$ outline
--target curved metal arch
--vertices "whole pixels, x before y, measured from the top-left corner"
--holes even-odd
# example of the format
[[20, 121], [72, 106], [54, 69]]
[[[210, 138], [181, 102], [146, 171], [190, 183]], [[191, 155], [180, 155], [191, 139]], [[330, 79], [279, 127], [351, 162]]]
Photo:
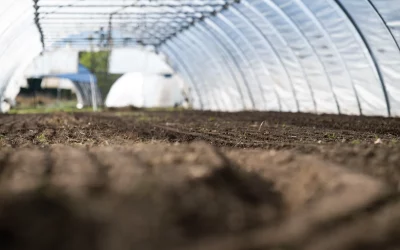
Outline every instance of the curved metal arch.
[[[271, 54], [272, 54], [275, 60], [279, 66], [285, 73], [285, 74], [289, 81], [292, 91], [293, 96], [295, 99], [298, 112], [300, 112], [301, 111], [299, 101], [297, 97], [297, 94], [294, 87], [294, 82], [292, 76], [284, 65], [283, 61], [281, 57], [274, 47], [272, 45], [269, 40], [252, 21], [248, 19], [244, 14], [233, 5], [229, 10], [230, 11], [236, 15], [252, 29], [255, 34], [257, 34], [258, 38], [264, 41], [267, 46], [264, 46], [273, 51], [272, 52]], [[265, 61], [261, 59], [260, 57], [260, 60]]]
[[309, 8], [302, 0], [294, 0], [306, 14], [308, 16], [309, 16], [314, 23], [322, 32], [324, 36], [328, 39], [330, 44], [331, 44], [333, 49], [337, 55], [339, 60], [340, 60], [341, 65], [344, 67], [344, 71], [352, 87], [355, 96], [359, 111], [360, 115], [362, 115], [362, 109], [359, 98], [358, 93], [356, 89], [348, 67], [343, 57], [334, 41], [329, 33], [321, 23], [321, 22]]
[[[267, 23], [270, 28], [271, 26], [272, 32], [276, 35], [283, 45], [286, 45], [288, 49], [287, 51], [288, 51], [291, 57], [299, 66], [301, 70], [302, 75], [303, 75], [310, 92], [312, 99], [314, 107], [314, 112], [317, 113], [317, 106], [313, 89], [309, 82], [309, 77], [305, 70], [304, 65], [302, 64], [291, 46], [289, 46], [288, 42], [269, 20], [263, 16], [261, 12], [256, 8], [253, 5], [249, 4], [247, 0], [242, 0], [241, 2], [242, 6], [244, 6], [252, 13], [260, 19]], [[248, 17], [249, 21], [253, 23], [253, 24], [259, 31], [269, 43], [271, 47], [273, 47], [274, 50], [277, 55], [281, 55], [277, 51], [274, 44], [270, 41], [270, 38], [266, 35], [264, 33], [256, 24], [254, 21], [253, 21]], [[234, 7], [244, 15], [246, 15], [237, 6]]]
[[[213, 61], [215, 61], [215, 64], [218, 64], [223, 76], [226, 75], [230, 75], [231, 79], [237, 84], [237, 80], [234, 75], [232, 70], [229, 64], [222, 56], [222, 60], [226, 63], [222, 65], [216, 61], [216, 57], [210, 54], [209, 49], [214, 51], [212, 52], [216, 53], [213, 55], [219, 55], [218, 51], [217, 51], [212, 48], [208, 47], [208, 50], [201, 38], [195, 35], [192, 28], [190, 31], [185, 34], [181, 32], [181, 35], [185, 35], [189, 37], [189, 38], [193, 43], [197, 44], [201, 47], [203, 51], [208, 51], [206, 52]], [[240, 90], [241, 89], [238, 89], [241, 101], [242, 101], [243, 107], [244, 109], [245, 105], [244, 98]], [[229, 79], [227, 79], [229, 85]]]
[[214, 96], [207, 95], [206, 96], [202, 90], [204, 83], [204, 79], [202, 78], [202, 74], [199, 74], [196, 68], [196, 65], [193, 65], [193, 63], [197, 62], [196, 59], [192, 58], [190, 54], [186, 53], [182, 53], [182, 48], [181, 48], [175, 43], [170, 40], [165, 43], [170, 45], [168, 46], [175, 51], [175, 55], [179, 54], [181, 59], [185, 61], [185, 64], [193, 76], [195, 76], [198, 90], [202, 97], [205, 102], [203, 102], [203, 109], [208, 109], [211, 105], [215, 104], [216, 100], [215, 101]]
[[194, 90], [197, 101], [195, 98], [191, 90], [189, 93], [192, 95], [193, 104], [195, 104], [195, 101], [199, 103], [200, 109], [203, 109], [203, 102], [201, 97], [198, 92], [197, 87], [192, 75], [187, 71], [186, 66], [186, 65], [177, 58], [175, 56], [170, 50], [169, 48], [162, 48], [168, 46], [162, 45], [159, 50], [166, 54], [167, 57], [173, 60], [176, 65], [177, 63], [177, 66], [170, 66], [177, 72], [183, 74], [183, 78], [187, 81]]
[[80, 85], [73, 81], [72, 82], [73, 86], [75, 87], [77, 103], [79, 104], [86, 105], [85, 100], [84, 93], [83, 95], [82, 90], [80, 86]]
[[350, 33], [353, 37], [358, 43], [366, 59], [369, 63], [376, 76], [377, 81], [379, 81], [379, 77], [377, 72], [378, 70], [375, 65], [374, 60], [372, 56], [369, 52], [370, 50], [368, 42], [363, 34], [360, 29], [359, 26], [343, 6], [338, 0], [326, 0], [326, 2], [331, 5], [330, 6], [336, 10], [336, 14], [337, 12], [342, 18], [347, 19], [346, 24], [351, 31]]
[[[400, 79], [399, 69], [400, 70], [398, 62], [400, 59], [400, 52], [397, 46], [396, 42], [388, 31], [386, 23], [384, 22], [370, 3], [365, 1], [339, 1], [343, 7], [358, 26], [361, 32], [365, 37], [371, 49], [371, 53], [377, 61], [377, 64], [381, 70], [383, 82], [382, 89], [387, 96], [388, 116], [400, 116], [400, 91], [398, 87], [398, 83]], [[372, 25], [370, 26], [368, 22], [371, 22]], [[390, 55], [386, 54], [390, 51]], [[378, 36], [379, 40], [375, 38]]]
[[[229, 50], [224, 47], [220, 40], [211, 32], [206, 29], [200, 25], [194, 25], [191, 30], [191, 34], [194, 35], [198, 39], [205, 39], [207, 37], [212, 40], [217, 47], [214, 51], [219, 54], [221, 58], [224, 62], [232, 77], [236, 85], [237, 90], [242, 100], [243, 108], [246, 109], [247, 105], [244, 94], [240, 86], [240, 82], [235, 74], [235, 68], [239, 74], [243, 83], [245, 88], [249, 90], [246, 85], [247, 83], [243, 72], [238, 63], [236, 59]], [[234, 66], [231, 65], [233, 62]]]
[[[205, 19], [204, 23], [218, 34], [223, 37], [226, 42], [235, 49], [236, 52], [246, 65], [249, 69], [249, 73], [251, 74], [251, 78], [252, 78], [258, 83], [258, 87], [261, 84], [256, 76], [256, 75], [252, 68], [251, 68], [247, 58], [244, 56], [243, 52], [233, 40], [227, 35], [223, 29], [222, 29], [210, 19]], [[249, 94], [252, 102], [252, 108], [255, 109], [256, 105], [252, 91], [250, 89], [249, 84], [245, 85], [248, 86], [249, 90]]]
[[[199, 55], [200, 56], [196, 58], [204, 58], [204, 62], [205, 61], [211, 60], [215, 67], [214, 67], [210, 64], [207, 63], [203, 64], [205, 76], [205, 79], [209, 79], [210, 80], [205, 82], [207, 82], [217, 84], [217, 81], [212, 77], [215, 76], [217, 80], [220, 73], [220, 77], [223, 77], [223, 72], [220, 68], [218, 64], [214, 61], [213, 57], [209, 53], [207, 49], [202, 48], [200, 49], [199, 47], [191, 45], [191, 41], [185, 41], [182, 37], [182, 33], [172, 38], [179, 41], [184, 47], [188, 48], [188, 51], [195, 53]], [[224, 107], [223, 107], [225, 111], [228, 110], [229, 105], [226, 104], [224, 99], [221, 103], [224, 103]], [[211, 89], [210, 93], [214, 93], [213, 90], [212, 84], [210, 84]], [[218, 92], [219, 90], [220, 92], [219, 87], [215, 88]], [[216, 102], [217, 104], [217, 98], [213, 95]], [[220, 107], [217, 108], [220, 109]]]
[[[209, 51], [206, 47], [204, 47], [202, 43], [197, 40], [190, 38], [188, 34], [184, 32], [181, 33], [174, 38], [178, 39], [192, 51], [199, 50], [200, 55], [204, 56], [205, 60], [210, 60], [215, 67], [213, 67], [207, 63], [206, 72], [210, 70], [210, 72], [213, 77], [215, 75], [217, 79], [223, 79], [223, 81], [227, 84], [229, 84], [229, 80], [226, 79], [225, 76], [226, 75], [222, 66], [215, 58], [215, 56], [211, 55]], [[228, 110], [229, 105], [226, 105], [225, 110]], [[216, 84], [218, 81], [213, 80], [215, 81], [210, 82], [213, 82]], [[230, 101], [234, 99], [231, 97], [229, 97]], [[217, 90], [221, 89], [218, 85]], [[193, 46], [196, 44], [198, 46]], [[213, 79], [209, 77], [212, 81]]]
[[90, 106], [92, 101], [91, 95], [90, 95], [88, 87], [86, 84], [80, 84], [77, 82], [72, 81], [72, 82], [80, 96], [81, 96], [83, 105], [86, 106]]
[[184, 46], [181, 47], [185, 47], [190, 48], [186, 52], [192, 59], [193, 62], [199, 62], [198, 65], [202, 65], [201, 67], [197, 67], [198, 71], [198, 75], [204, 80], [202, 82], [207, 94], [211, 96], [213, 101], [215, 105], [212, 110], [218, 111], [219, 110], [224, 111], [228, 110], [229, 105], [227, 103], [225, 99], [220, 98], [221, 86], [215, 84], [219, 81], [218, 74], [218, 70], [214, 67], [212, 67], [212, 63], [210, 63], [209, 58], [205, 54], [205, 53], [197, 48], [193, 47], [188, 43], [184, 42], [176, 36], [175, 39], [179, 40], [180, 44]]
[[332, 82], [329, 75], [327, 73], [326, 67], [322, 61], [321, 57], [318, 54], [315, 49], [311, 44], [310, 40], [309, 39], [299, 27], [294, 22], [276, 3], [271, 0], [260, 0], [272, 9], [288, 23], [291, 27], [303, 41], [307, 46], [310, 50], [313, 55], [318, 61], [318, 63], [322, 69], [322, 71], [325, 76], [324, 78], [328, 81], [327, 82], [331, 89], [331, 93], [333, 97], [333, 99], [336, 105], [336, 108], [339, 114], [341, 114], [341, 110], [335, 93], [333, 90]]
[[[312, 49], [314, 54], [317, 55], [320, 60], [323, 69], [327, 76], [329, 84], [330, 84], [331, 91], [335, 99], [338, 108], [339, 114], [341, 114], [341, 110], [339, 102], [337, 96], [337, 94], [334, 89], [334, 84], [332, 80], [332, 76], [327, 72], [329, 72], [323, 59], [319, 54], [315, 47], [312, 43], [308, 36], [306, 34], [300, 27], [300, 26], [297, 21], [294, 20], [293, 17], [288, 14], [283, 10], [277, 6], [278, 5], [274, 2], [277, 0], [268, 0], [268, 2], [272, 3], [278, 8], [286, 15], [288, 19], [290, 19], [293, 24], [297, 26], [299, 31], [301, 31], [302, 35], [306, 38]], [[294, 1], [299, 8], [304, 12], [307, 17], [312, 19], [314, 17], [313, 13], [307, 13], [307, 9], [303, 4], [305, 3], [299, 3], [299, 1], [298, 0], [294, 0]], [[318, 25], [317, 20], [312, 20], [312, 23], [316, 25], [320, 29], [325, 36], [326, 39], [328, 37], [324, 34], [324, 30], [321, 29]], [[332, 45], [332, 41], [328, 41], [328, 44]]]
[[[221, 50], [221, 52], [225, 52], [229, 57], [230, 58], [232, 63], [234, 63], [243, 81], [244, 86], [248, 94], [251, 103], [252, 103], [254, 109], [254, 99], [251, 92], [246, 76], [235, 57], [230, 50], [225, 47], [223, 41], [222, 43], [221, 39], [208, 29], [206, 28], [201, 24], [194, 28], [198, 28], [200, 33], [208, 35], [210, 37], [214, 40]], [[239, 91], [241, 91], [241, 89], [239, 85], [238, 86]], [[243, 92], [241, 96], [244, 96]], [[245, 109], [247, 105], [246, 103], [245, 107]]]
[[[193, 70], [199, 79], [200, 77], [201, 81], [200, 88], [202, 88], [208, 97], [211, 96], [211, 98], [209, 98], [208, 104], [210, 105], [211, 104], [218, 108], [216, 109], [221, 109], [221, 108], [216, 97], [210, 89], [209, 86], [210, 86], [209, 75], [205, 75], [204, 72], [208, 73], [208, 69], [206, 67], [206, 70], [202, 71], [203, 74], [200, 73], [198, 67], [194, 66]], [[204, 59], [203, 55], [198, 52], [194, 53], [192, 50], [188, 49], [187, 48], [186, 44], [179, 40], [180, 41], [175, 41], [176, 37], [174, 37], [169, 40], [169, 42], [178, 48], [182, 48], [180, 50], [181, 53], [186, 55], [189, 60], [188, 61], [193, 63], [197, 65], [205, 65], [207, 64], [202, 62], [206, 59]], [[182, 49], [185, 48], [186, 50]], [[184, 46], [181, 45], [184, 44]]]
[[[193, 62], [191, 63], [197, 62], [198, 57], [194, 56], [194, 54], [190, 53], [189, 50], [187, 51], [184, 52], [186, 53], [181, 53], [182, 57], [180, 58], [184, 57], [187, 59], [186, 62]], [[207, 93], [208, 101], [207, 103], [209, 106], [210, 107], [203, 106], [206, 108], [212, 107], [212, 105], [213, 105], [218, 108], [220, 108], [218, 103], [214, 95], [211, 95], [211, 98], [210, 95], [212, 92], [211, 93]], [[192, 67], [191, 66], [192, 70], [197, 77], [201, 79], [201, 84], [199, 84], [199, 87], [201, 87], [205, 85], [206, 81], [202, 73], [203, 72], [199, 72], [196, 67]], [[173, 42], [171, 38], [168, 42], [171, 44], [169, 45], [176, 48], [175, 51], [178, 51], [182, 52], [182, 46], [181, 48], [174, 42]]]
[[387, 108], [387, 112], [389, 117], [391, 116], [391, 107], [384, 79], [383, 74], [375, 54], [371, 47], [367, 38], [365, 37], [358, 24], [347, 10], [340, 1], [341, 0], [331, 0], [334, 1], [351, 23], [357, 32], [366, 48], [368, 52], [369, 53], [364, 53], [366, 54], [370, 57], [374, 67], [378, 76], [378, 79], [381, 84]]
[[376, 13], [382, 21], [390, 35], [394, 41], [399, 51], [400, 51], [400, 45], [397, 40], [391, 29], [388, 26], [385, 19], [381, 14], [377, 7], [376, 6], [373, 2], [374, 1], [368, 0], [364, 0], [370, 4]]
[[[271, 82], [272, 83], [276, 83], [275, 82], [271, 76], [270, 70], [268, 68], [265, 63], [261, 58], [254, 47], [243, 34], [242, 32], [238, 31], [233, 23], [221, 13], [220, 13], [215, 16], [220, 20], [239, 36], [251, 50], [254, 55], [255, 55], [256, 59], [260, 64], [263, 70], [268, 77]], [[258, 80], [260, 92], [263, 93], [263, 90], [261, 86], [263, 84], [259, 78], [258, 74], [255, 74]], [[240, 46], [238, 46], [243, 52], [243, 54], [247, 59], [247, 60], [251, 66], [252, 65], [248, 56]], [[299, 111], [298, 102], [297, 104], [297, 99], [294, 95], [296, 106], [297, 111]], [[267, 102], [263, 94], [261, 96], [266, 106]], [[218, 23], [214, 22], [217, 26], [218, 26], [225, 32], [226, 32]], [[233, 41], [234, 41], [232, 37], [227, 33], [226, 33], [229, 38]], [[279, 98], [280, 101], [283, 98]], [[282, 110], [282, 107], [279, 108]]]
[[[204, 101], [197, 86], [198, 84], [193, 76], [192, 72], [190, 72], [189, 68], [186, 64], [186, 63], [172, 48], [165, 43], [159, 47], [159, 50], [163, 52], [168, 57], [170, 61], [169, 63], [174, 70], [179, 73], [183, 74], [183, 77], [187, 80], [190, 85], [191, 88], [193, 88], [193, 93], [191, 90], [190, 92], [193, 98], [193, 101], [197, 101], [199, 103], [200, 109], [203, 109], [204, 105]], [[196, 95], [197, 99], [194, 99]], [[195, 104], [195, 102], [192, 103]]]
[[198, 83], [194, 79], [193, 75], [186, 64], [184, 60], [176, 53], [174, 49], [170, 47], [167, 43], [163, 43], [163, 47], [159, 48], [162, 50], [168, 55], [173, 58], [175, 63], [179, 64], [187, 76], [189, 81], [190, 81], [192, 86], [195, 91], [199, 101], [200, 105], [200, 109], [204, 109], [204, 101], [202, 96], [198, 88]]

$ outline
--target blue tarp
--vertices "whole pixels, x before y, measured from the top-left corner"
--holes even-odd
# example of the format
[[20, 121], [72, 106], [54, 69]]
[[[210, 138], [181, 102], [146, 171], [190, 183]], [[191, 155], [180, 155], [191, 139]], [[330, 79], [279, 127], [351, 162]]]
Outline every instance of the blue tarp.
[[95, 75], [91, 73], [89, 69], [87, 69], [83, 64], [78, 64], [78, 73], [66, 74], [43, 75], [42, 78], [60, 78], [67, 79], [73, 82], [75, 86], [79, 92], [83, 102], [83, 106], [92, 106], [92, 92], [90, 84], [92, 79], [94, 82], [96, 95], [97, 105], [102, 105], [102, 97], [97, 84], [97, 79]]
[[97, 84], [97, 80], [96, 76], [91, 73], [90, 70], [81, 64], [79, 64], [78, 69], [78, 73], [70, 74], [63, 74], [47, 75], [42, 77], [44, 78], [48, 77], [52, 77], [68, 79], [74, 82], [85, 83], [86, 83], [90, 84], [91, 80], [91, 77], [93, 77], [94, 83]]

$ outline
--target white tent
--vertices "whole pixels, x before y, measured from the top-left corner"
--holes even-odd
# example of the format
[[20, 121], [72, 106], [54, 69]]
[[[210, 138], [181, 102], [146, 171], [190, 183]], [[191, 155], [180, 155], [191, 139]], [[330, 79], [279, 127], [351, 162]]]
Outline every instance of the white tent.
[[178, 75], [170, 75], [168, 76], [160, 74], [145, 74], [138, 72], [134, 72], [125, 74], [114, 83], [107, 97], [105, 104], [108, 107], [125, 107], [129, 106], [142, 107], [171, 107], [178, 103], [182, 103], [184, 100], [183, 94], [184, 88], [184, 84]]

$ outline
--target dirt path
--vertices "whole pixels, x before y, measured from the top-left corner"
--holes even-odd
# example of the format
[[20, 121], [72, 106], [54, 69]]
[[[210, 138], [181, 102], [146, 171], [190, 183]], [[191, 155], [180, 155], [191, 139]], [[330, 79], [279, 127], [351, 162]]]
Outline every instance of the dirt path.
[[399, 249], [400, 223], [400, 144], [400, 120], [358, 117], [318, 116], [304, 114], [179, 112], [148, 112], [138, 111], [126, 113], [71, 114], [0, 116], [0, 245], [0, 249], [235, 249]]

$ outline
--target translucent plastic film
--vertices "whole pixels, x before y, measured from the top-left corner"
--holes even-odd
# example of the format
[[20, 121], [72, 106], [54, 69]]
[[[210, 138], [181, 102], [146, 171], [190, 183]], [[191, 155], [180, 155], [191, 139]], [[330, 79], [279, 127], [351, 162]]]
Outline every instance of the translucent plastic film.
[[10, 83], [15, 84], [16, 74], [21, 74], [21, 68], [26, 67], [31, 60], [38, 54], [40, 53], [41, 49], [39, 33], [34, 23], [34, 11], [32, 7], [32, 1], [28, 0], [22, 0], [18, 1], [10, 0], [0, 1], [0, 66], [2, 73], [0, 76], [0, 96], [2, 96]]
[[[213, 56], [208, 53], [198, 53], [195, 58], [202, 64], [202, 79], [199, 84], [200, 91], [209, 95], [209, 89], [219, 92], [219, 98], [223, 94], [230, 98], [238, 98], [237, 92], [243, 100], [243, 109], [291, 111], [368, 115], [399, 116], [400, 86], [400, 65], [399, 34], [396, 29], [400, 24], [399, 11], [400, 1], [316, 0], [243, 0], [238, 3], [231, 3], [229, 7], [210, 17], [200, 21], [174, 38], [179, 41], [180, 36], [191, 36], [203, 44], [196, 45], [180, 43], [176, 45], [180, 54], [191, 53], [199, 47], [206, 46]], [[214, 87], [210, 82], [217, 82], [225, 88]], [[215, 72], [218, 67], [222, 68], [223, 75]], [[225, 101], [229, 106], [236, 101]], [[213, 67], [209, 68], [205, 66], [213, 63]], [[198, 64], [190, 67], [197, 68]], [[209, 97], [216, 103], [215, 98]]]
[[[79, 1], [55, 0], [2, 0], [0, 4], [0, 65], [5, 73], [0, 76], [0, 94], [10, 84], [16, 86], [23, 67], [40, 51], [41, 44], [47, 50], [68, 46], [80, 50], [86, 50], [93, 47], [117, 51], [148, 46], [165, 55], [169, 65], [183, 80], [188, 90], [193, 107], [199, 109], [229, 111], [256, 110], [364, 115], [400, 116], [400, 0], [194, 0], [170, 0], [162, 1], [140, 0], [83, 0]], [[122, 66], [126, 69], [138, 69], [129, 61], [144, 61], [135, 56], [123, 52], [124, 59], [113, 60], [111, 66], [119, 65], [119, 72]]]

